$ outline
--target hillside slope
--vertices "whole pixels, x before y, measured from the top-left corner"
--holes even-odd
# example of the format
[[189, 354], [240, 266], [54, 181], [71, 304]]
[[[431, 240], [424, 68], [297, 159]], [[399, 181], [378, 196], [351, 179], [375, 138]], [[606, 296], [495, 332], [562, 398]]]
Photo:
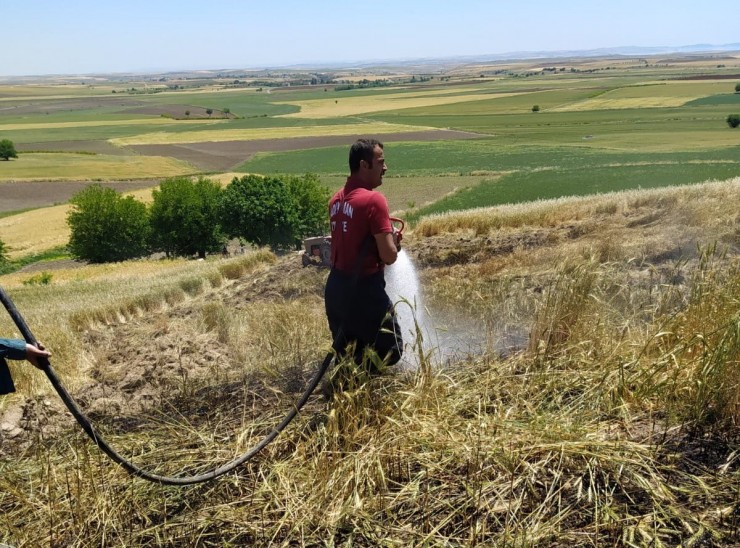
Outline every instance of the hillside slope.
[[[738, 536], [740, 330], [740, 181], [498, 207], [423, 219], [404, 242], [421, 282], [424, 311], [447, 330], [474, 331], [480, 344], [443, 361], [428, 343], [408, 346], [404, 368], [371, 381], [360, 376], [329, 403], [315, 394], [300, 416], [276, 441], [240, 470], [214, 482], [190, 488], [161, 487], [128, 477], [87, 442], [38, 375], [19, 371], [21, 394], [3, 403], [0, 490], [0, 541], [12, 544], [293, 545], [560, 545], [733, 544]], [[43, 328], [64, 378], [106, 436], [139, 464], [163, 474], [197, 473], [232, 459], [269, 431], [289, 408], [330, 346], [321, 301], [326, 271], [301, 267], [297, 256], [263, 256], [247, 265], [242, 257], [206, 264], [195, 274], [161, 274], [135, 299], [103, 299], [103, 282], [85, 282], [84, 268], [68, 280], [60, 273], [48, 291], [22, 286], [20, 273], [0, 279], [32, 318], [44, 319]], [[72, 291], [87, 291], [98, 306], [70, 307]], [[59, 298], [68, 308], [49, 312]]]

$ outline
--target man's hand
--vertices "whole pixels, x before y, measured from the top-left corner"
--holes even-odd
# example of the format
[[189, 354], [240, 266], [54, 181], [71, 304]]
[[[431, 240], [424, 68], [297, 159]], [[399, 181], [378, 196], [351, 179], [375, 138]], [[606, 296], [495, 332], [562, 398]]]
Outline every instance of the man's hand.
[[393, 227], [392, 238], [393, 236], [393, 242], [396, 247], [396, 250], [399, 251], [401, 250], [401, 242], [403, 238], [403, 235], [397, 228]]
[[32, 345], [27, 343], [26, 346], [26, 359], [33, 364], [36, 368], [43, 368], [39, 363], [39, 358], [45, 358], [47, 359], [51, 357], [51, 353], [45, 349], [41, 343], [38, 343], [38, 347]]

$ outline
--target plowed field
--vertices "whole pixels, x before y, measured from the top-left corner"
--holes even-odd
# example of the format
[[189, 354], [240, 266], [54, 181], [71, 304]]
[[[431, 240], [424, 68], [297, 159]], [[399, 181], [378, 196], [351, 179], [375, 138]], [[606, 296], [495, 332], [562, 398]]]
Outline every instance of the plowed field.
[[[166, 156], [186, 161], [204, 170], [215, 171], [227, 171], [248, 160], [258, 152], [280, 152], [325, 147], [348, 145], [359, 136], [336, 135], [334, 136], [305, 137], [240, 141], [203, 142], [166, 145], [128, 145], [127, 147], [143, 155]], [[480, 138], [479, 134], [448, 130], [427, 130], [412, 132], [394, 133], [376, 136], [385, 142], [412, 141], [427, 141], [453, 139], [469, 139]]]
[[[88, 181], [35, 181], [33, 182], [0, 182], [0, 213], [5, 212], [44, 207], [67, 202], [73, 195], [92, 183]], [[157, 186], [159, 180], [137, 180], [135, 181], [108, 181], [103, 184], [120, 192], [125, 192]]]

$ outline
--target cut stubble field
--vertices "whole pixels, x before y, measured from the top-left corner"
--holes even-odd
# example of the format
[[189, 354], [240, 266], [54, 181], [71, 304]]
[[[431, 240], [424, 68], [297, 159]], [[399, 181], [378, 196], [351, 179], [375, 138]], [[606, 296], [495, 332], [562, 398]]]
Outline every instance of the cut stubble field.
[[112, 144], [123, 146], [134, 145], [195, 143], [204, 142], [245, 141], [269, 139], [281, 139], [303, 137], [343, 136], [349, 140], [351, 136], [363, 135], [402, 133], [411, 131], [428, 130], [436, 130], [436, 128], [403, 125], [380, 122], [354, 122], [352, 123], [323, 126], [301, 127], [277, 127], [246, 129], [216, 129], [196, 131], [187, 131], [176, 133], [158, 132], [111, 139]]
[[[309, 100], [296, 103], [288, 101], [284, 104], [297, 104], [300, 108], [300, 112], [288, 114], [280, 116], [286, 118], [304, 118], [317, 119], [355, 116], [391, 110], [429, 107], [467, 102], [490, 100], [492, 97], [491, 93], [469, 94], [460, 95], [464, 90], [457, 89], [453, 94], [448, 90], [437, 90], [415, 94], [411, 93], [379, 95], [375, 97], [353, 97], [338, 99], [325, 99]], [[501, 98], [520, 94], [516, 93], [500, 93], [494, 97]]]

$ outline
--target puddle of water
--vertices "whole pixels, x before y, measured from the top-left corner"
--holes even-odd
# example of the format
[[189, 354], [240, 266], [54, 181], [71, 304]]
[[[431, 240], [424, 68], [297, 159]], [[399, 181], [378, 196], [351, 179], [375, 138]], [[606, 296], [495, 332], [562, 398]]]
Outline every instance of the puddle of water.
[[396, 306], [396, 311], [404, 342], [404, 355], [401, 363], [408, 367], [418, 367], [420, 358], [419, 342], [423, 353], [433, 364], [446, 364], [474, 355], [478, 355], [495, 346], [488, 339], [486, 327], [482, 322], [461, 313], [454, 313], [450, 311], [436, 311], [426, 306], [416, 269], [407, 253], [403, 249], [399, 254], [396, 262], [386, 268], [385, 275], [387, 292], [391, 300]]

